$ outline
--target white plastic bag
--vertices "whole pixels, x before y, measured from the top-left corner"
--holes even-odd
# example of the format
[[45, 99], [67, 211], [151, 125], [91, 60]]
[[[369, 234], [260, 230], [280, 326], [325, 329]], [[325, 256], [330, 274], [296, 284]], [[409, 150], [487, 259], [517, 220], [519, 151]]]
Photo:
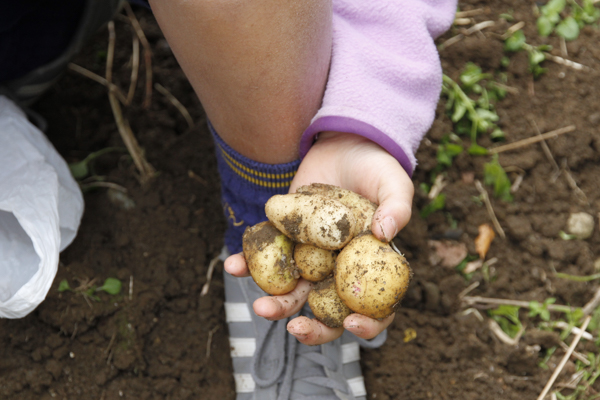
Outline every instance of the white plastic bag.
[[66, 164], [40, 130], [28, 121], [23, 111], [7, 98], [0, 95], [0, 318], [19, 318], [28, 314], [44, 300], [57, 272], [59, 253], [72, 242], [76, 234], [83, 211], [83, 197]]

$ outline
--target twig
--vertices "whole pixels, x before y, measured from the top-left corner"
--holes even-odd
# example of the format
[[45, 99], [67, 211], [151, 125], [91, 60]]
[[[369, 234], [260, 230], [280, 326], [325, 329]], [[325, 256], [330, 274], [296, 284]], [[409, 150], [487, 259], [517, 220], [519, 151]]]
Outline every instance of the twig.
[[546, 395], [554, 383], [556, 379], [564, 367], [574, 350], [580, 340], [583, 333], [587, 327], [591, 319], [591, 316], [587, 316], [582, 325], [581, 330], [574, 339], [570, 346], [557, 367], [554, 371], [551, 377], [542, 391], [536, 400], [542, 400]]
[[188, 177], [189, 177], [197, 181], [203, 185], [206, 186], [208, 185], [208, 182], [203, 178], [198, 175], [191, 170], [188, 170]]
[[517, 23], [508, 28], [507, 31], [500, 37], [504, 40], [511, 36], [517, 31], [525, 26], [525, 22], [521, 21]]
[[220, 327], [219, 325], [218, 325], [208, 332], [208, 337], [207, 341], [206, 358], [208, 359], [210, 357], [211, 347], [212, 338], [214, 334]]
[[133, 295], [133, 277], [134, 276], [130, 275], [129, 290], [129, 301], [132, 301]]
[[488, 150], [489, 154], [496, 154], [507, 151], [512, 150], [532, 144], [539, 142], [546, 139], [555, 137], [576, 130], [576, 125], [569, 125], [569, 126], [554, 130], [543, 134], [538, 136], [534, 136], [505, 145], [489, 149]]
[[[580, 330], [580, 328], [574, 326], [564, 321], [557, 321], [551, 325], [554, 327], [564, 330], [562, 331], [567, 331], [567, 334], [573, 333], [578, 334]], [[588, 332], [584, 332], [583, 334], [583, 338], [590, 341], [594, 340], [594, 338], [592, 334]]]
[[431, 189], [428, 194], [428, 198], [431, 200], [435, 199], [441, 192], [443, 189], [447, 184], [447, 182], [444, 182], [444, 175], [440, 174], [436, 176], [434, 183], [431, 188]]
[[[548, 160], [552, 165], [554, 169], [554, 172], [552, 181], [554, 182], [560, 173], [560, 168], [558, 164], [554, 158], [545, 140], [543, 139], [539, 142]], [[540, 136], [542, 135], [536, 122], [532, 117], [529, 121], [535, 129], [537, 135]]]
[[568, 55], [568, 51], [566, 45], [566, 41], [564, 37], [560, 36], [560, 45], [561, 53], [563, 57], [567, 57]]
[[[111, 107], [119, 132], [137, 168], [141, 175], [141, 180], [143, 184], [154, 175], [155, 171], [153, 167], [148, 163], [144, 157], [137, 141], [130, 127], [128, 122], [123, 116], [120, 105], [113, 92], [109, 90], [108, 94]], [[108, 22], [109, 38], [109, 45], [107, 53], [106, 80], [111, 84], [112, 72], [112, 63], [114, 55], [115, 40], [114, 27], [114, 21]]]
[[505, 232], [500, 225], [498, 221], [488, 196], [487, 191], [483, 187], [479, 180], [475, 180], [475, 185], [481, 196], [486, 206], [487, 211], [498, 234], [504, 239], [506, 238]]
[[455, 20], [453, 22], [454, 25], [462, 26], [463, 25], [468, 25], [474, 22], [471, 18], [455, 18]]
[[591, 68], [582, 64], [566, 59], [561, 57], [555, 56], [549, 53], [545, 52], [543, 54], [545, 55], [547, 59], [561, 65], [567, 66], [568, 67], [579, 71], [582, 70], [591, 70]]
[[458, 42], [464, 38], [464, 34], [460, 33], [459, 34], [450, 38], [444, 42], [439, 46], [439, 49], [442, 50], [449, 47], [454, 44]]
[[562, 159], [562, 170], [565, 174], [565, 176], [570, 187], [576, 194], [581, 202], [589, 204], [586, 193], [580, 189], [575, 180], [572, 176], [568, 167], [566, 159]]
[[107, 347], [104, 351], [104, 353], [108, 355], [108, 354], [112, 347], [116, 338], [117, 334], [117, 332], [115, 331], [112, 336], [108, 346]]
[[135, 31], [144, 49], [144, 58], [146, 77], [146, 89], [145, 98], [143, 104], [143, 108], [147, 108], [151, 105], [152, 89], [152, 82], [153, 78], [152, 73], [152, 52], [148, 41], [139, 23], [128, 2], [124, 2], [124, 8]]
[[588, 315], [592, 313], [600, 304], [600, 287], [598, 287], [592, 299], [587, 303], [586, 303], [582, 309], [584, 315]]
[[525, 329], [522, 326], [519, 330], [516, 336], [512, 338], [505, 333], [501, 328], [496, 321], [491, 319], [488, 321], [488, 325], [491, 331], [495, 334], [498, 339], [504, 343], [509, 345], [514, 346], [518, 345], [520, 339]]
[[[509, 305], [521, 307], [529, 309], [530, 307], [530, 302], [526, 301], [513, 300], [509, 299], [488, 298], [477, 296], [466, 296], [461, 299], [468, 306], [479, 304], [490, 305]], [[573, 312], [577, 308], [563, 305], [547, 304], [546, 306], [548, 310], [552, 311], [565, 312]]]
[[475, 16], [477, 16], [485, 13], [485, 10], [482, 8], [478, 8], [480, 9], [476, 9], [463, 11], [456, 12], [455, 17], [456, 18], [465, 18]]
[[[582, 354], [576, 351], [573, 351], [573, 357], [577, 359], [586, 365], [590, 366], [589, 365], [591, 364], [589, 360]], [[562, 341], [560, 341], [559, 344], [562, 349], [566, 351], [568, 350], [569, 346], [565, 343]]]
[[467, 295], [469, 293], [480, 285], [479, 281], [475, 281], [462, 291], [459, 293], [458, 298], [461, 299]]
[[207, 281], [203, 286], [200, 295], [201, 297], [205, 296], [208, 292], [212, 278], [213, 273], [216, 265], [220, 260], [220, 256], [216, 256], [210, 261], [209, 266], [207, 272]]
[[139, 71], [139, 48], [140, 42], [138, 37], [135, 34], [132, 39], [133, 40], [132, 47], [132, 68], [131, 73], [130, 84], [128, 93], [127, 98], [127, 105], [131, 104], [133, 100], [137, 83]]
[[111, 91], [115, 92], [120, 101], [124, 104], [126, 104], [127, 100], [122, 92], [119, 87], [118, 87], [112, 83], [110, 83], [104, 78], [85, 68], [73, 63], [69, 63], [68, 66], [69, 69], [101, 84], [106, 87]]
[[158, 83], [155, 83], [154, 87], [157, 91], [165, 96], [172, 104], [172, 105], [176, 107], [185, 119], [190, 129], [194, 127], [194, 122], [191, 116], [185, 106], [169, 91], [164, 87]]
[[476, 32], [478, 32], [484, 29], [495, 25], [495, 21], [484, 21], [474, 25], [468, 29], [464, 31], [464, 35], [468, 36]]
[[461, 312], [460, 315], [466, 316], [472, 314], [481, 322], [485, 321], [481, 314], [477, 309], [473, 308], [469, 308]]

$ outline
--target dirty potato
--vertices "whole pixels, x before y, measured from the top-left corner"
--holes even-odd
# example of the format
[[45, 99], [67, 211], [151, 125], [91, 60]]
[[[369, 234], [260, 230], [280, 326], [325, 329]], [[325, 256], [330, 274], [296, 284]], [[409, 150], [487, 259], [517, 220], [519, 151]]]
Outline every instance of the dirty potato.
[[308, 298], [308, 303], [316, 318], [324, 324], [332, 328], [337, 328], [343, 326], [344, 319], [352, 312], [342, 301], [337, 294], [333, 277], [329, 277], [315, 285], [309, 293]]
[[391, 315], [397, 308], [408, 287], [412, 272], [405, 258], [393, 250], [390, 245], [382, 242], [369, 233], [358, 236], [351, 241], [340, 253], [337, 258], [335, 273], [336, 290], [341, 299], [352, 311], [374, 318], [380, 319]]
[[356, 229], [356, 219], [350, 209], [338, 201], [319, 194], [309, 194], [293, 193], [295, 194], [275, 195], [269, 199], [265, 207], [266, 215], [276, 228], [284, 233], [295, 242], [312, 244], [323, 249], [334, 250], [340, 249], [350, 241]]
[[301, 277], [312, 282], [317, 282], [322, 280], [331, 274], [334, 268], [337, 255], [336, 251], [322, 249], [310, 244], [296, 244], [294, 251], [294, 259]]
[[243, 237], [243, 252], [250, 274], [259, 287], [266, 292], [273, 295], [287, 294], [295, 288], [299, 277], [293, 258], [294, 243], [270, 223], [266, 221], [245, 229]]
[[299, 187], [297, 190], [298, 193], [311, 194], [320, 194], [337, 200], [348, 207], [353, 213], [357, 221], [356, 228], [353, 236], [357, 236], [360, 232], [371, 230], [372, 219], [376, 209], [377, 205], [366, 198], [354, 192], [337, 186], [319, 183], [313, 183], [313, 184]]

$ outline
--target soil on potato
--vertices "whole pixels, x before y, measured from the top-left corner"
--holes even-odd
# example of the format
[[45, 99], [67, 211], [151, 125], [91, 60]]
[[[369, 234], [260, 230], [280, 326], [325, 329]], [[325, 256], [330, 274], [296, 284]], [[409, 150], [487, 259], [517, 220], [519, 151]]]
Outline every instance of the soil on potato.
[[[136, 10], [153, 50], [153, 79], [174, 94], [188, 109], [197, 126], [190, 129], [181, 114], [166, 97], [154, 90], [150, 107], [143, 108], [145, 70], [141, 70], [133, 105], [123, 109], [150, 163], [160, 172], [149, 183], [141, 184], [131, 159], [122, 152], [105, 155], [95, 163], [95, 174], [126, 189], [127, 199], [106, 187], [89, 188], [85, 195], [86, 209], [77, 239], [61, 256], [59, 272], [45, 302], [25, 319], [0, 321], [0, 399], [234, 399], [235, 393], [223, 305], [222, 265], [217, 266], [207, 296], [200, 296], [210, 260], [220, 253], [225, 225], [213, 146], [201, 107], [148, 10]], [[558, 349], [547, 370], [537, 367], [547, 349], [557, 344], [557, 336], [534, 330], [525, 312], [521, 314], [529, 329], [516, 347], [504, 344], [489, 330], [485, 311], [467, 313], [457, 298], [472, 282], [480, 283], [469, 295], [539, 301], [555, 296], [557, 303], [581, 306], [590, 300], [598, 285], [557, 279], [552, 271], [583, 275], [594, 273], [594, 261], [600, 254], [600, 231], [596, 223], [600, 206], [600, 75], [593, 70], [578, 71], [546, 60], [543, 65], [548, 71], [536, 81], [531, 77], [525, 53], [505, 54], [499, 35], [511, 24], [499, 21], [499, 14], [511, 11], [516, 21], [525, 21], [525, 36], [553, 46], [552, 54], [561, 55], [560, 42], [553, 36], [544, 40], [537, 37], [531, 2], [515, 1], [461, 1], [461, 10], [483, 9], [473, 22], [497, 21], [493, 27], [471, 35], [441, 51], [444, 71], [455, 80], [467, 61], [478, 63], [486, 72], [506, 71], [509, 85], [519, 90], [496, 104], [507, 143], [535, 135], [534, 121], [542, 133], [573, 124], [578, 130], [546, 142], [557, 163], [566, 168], [586, 198], [571, 185], [564, 170], [558, 177], [539, 143], [499, 155], [502, 166], [512, 166], [511, 181], [523, 176], [513, 203], [491, 200], [506, 237], [494, 239], [487, 258], [497, 257], [489, 281], [478, 271], [468, 281], [454, 269], [432, 264], [430, 240], [449, 239], [464, 243], [473, 255], [478, 226], [490, 221], [485, 207], [472, 200], [479, 194], [472, 179], [482, 180], [485, 157], [459, 155], [446, 173], [446, 209], [423, 219], [418, 213], [428, 201], [418, 184], [428, 181], [436, 162], [437, 143], [453, 129], [441, 102], [433, 127], [419, 149], [413, 218], [395, 242], [404, 251], [416, 276], [389, 332], [389, 339], [381, 349], [362, 351], [363, 370], [370, 399], [536, 399], [563, 353]], [[69, 71], [34, 108], [48, 120], [48, 136], [67, 161], [81, 160], [91, 152], [112, 146], [122, 147], [104, 86]], [[599, 29], [584, 28], [577, 40], [566, 44], [569, 59], [600, 71]], [[114, 81], [125, 89], [130, 83], [131, 29], [118, 19]], [[73, 288], [95, 279], [100, 284], [106, 277], [117, 277], [124, 283], [121, 295], [98, 294], [99, 302], [88, 299], [79, 291], [58, 293], [59, 282], [66, 278]], [[596, 230], [588, 240], [564, 241], [558, 237], [570, 213], [583, 211], [595, 216]], [[108, 34], [102, 30], [74, 62], [103, 76]], [[462, 32], [458, 26], [439, 39], [438, 44]], [[509, 67], [501, 67], [502, 56], [510, 56]], [[492, 146], [490, 139], [482, 138], [478, 144]], [[569, 362], [563, 376], [574, 370]]]

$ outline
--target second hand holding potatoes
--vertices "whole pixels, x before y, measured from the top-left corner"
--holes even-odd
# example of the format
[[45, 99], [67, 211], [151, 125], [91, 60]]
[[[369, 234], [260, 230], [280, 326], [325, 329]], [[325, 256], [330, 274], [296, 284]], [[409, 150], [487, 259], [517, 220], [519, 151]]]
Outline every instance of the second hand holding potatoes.
[[[265, 209], [269, 221], [247, 228], [243, 238], [243, 249], [250, 273], [255, 281], [265, 292], [275, 295], [285, 294], [295, 288], [299, 274], [313, 282], [329, 278], [328, 283], [318, 284], [309, 295], [308, 302], [318, 320], [331, 327], [339, 327], [350, 311], [379, 319], [387, 317], [395, 311], [407, 289], [412, 273], [404, 257], [392, 249], [389, 244], [381, 242], [371, 234], [370, 227], [376, 205], [356, 193], [330, 185], [314, 184], [298, 188], [298, 193], [273, 196], [267, 203]], [[315, 261], [311, 261], [313, 251], [327, 266], [315, 273], [317, 266]], [[334, 259], [333, 277], [329, 272]], [[335, 260], [336, 252], [341, 249], [340, 253]], [[294, 241], [298, 243], [294, 253]], [[293, 252], [296, 260], [291, 259]]]

